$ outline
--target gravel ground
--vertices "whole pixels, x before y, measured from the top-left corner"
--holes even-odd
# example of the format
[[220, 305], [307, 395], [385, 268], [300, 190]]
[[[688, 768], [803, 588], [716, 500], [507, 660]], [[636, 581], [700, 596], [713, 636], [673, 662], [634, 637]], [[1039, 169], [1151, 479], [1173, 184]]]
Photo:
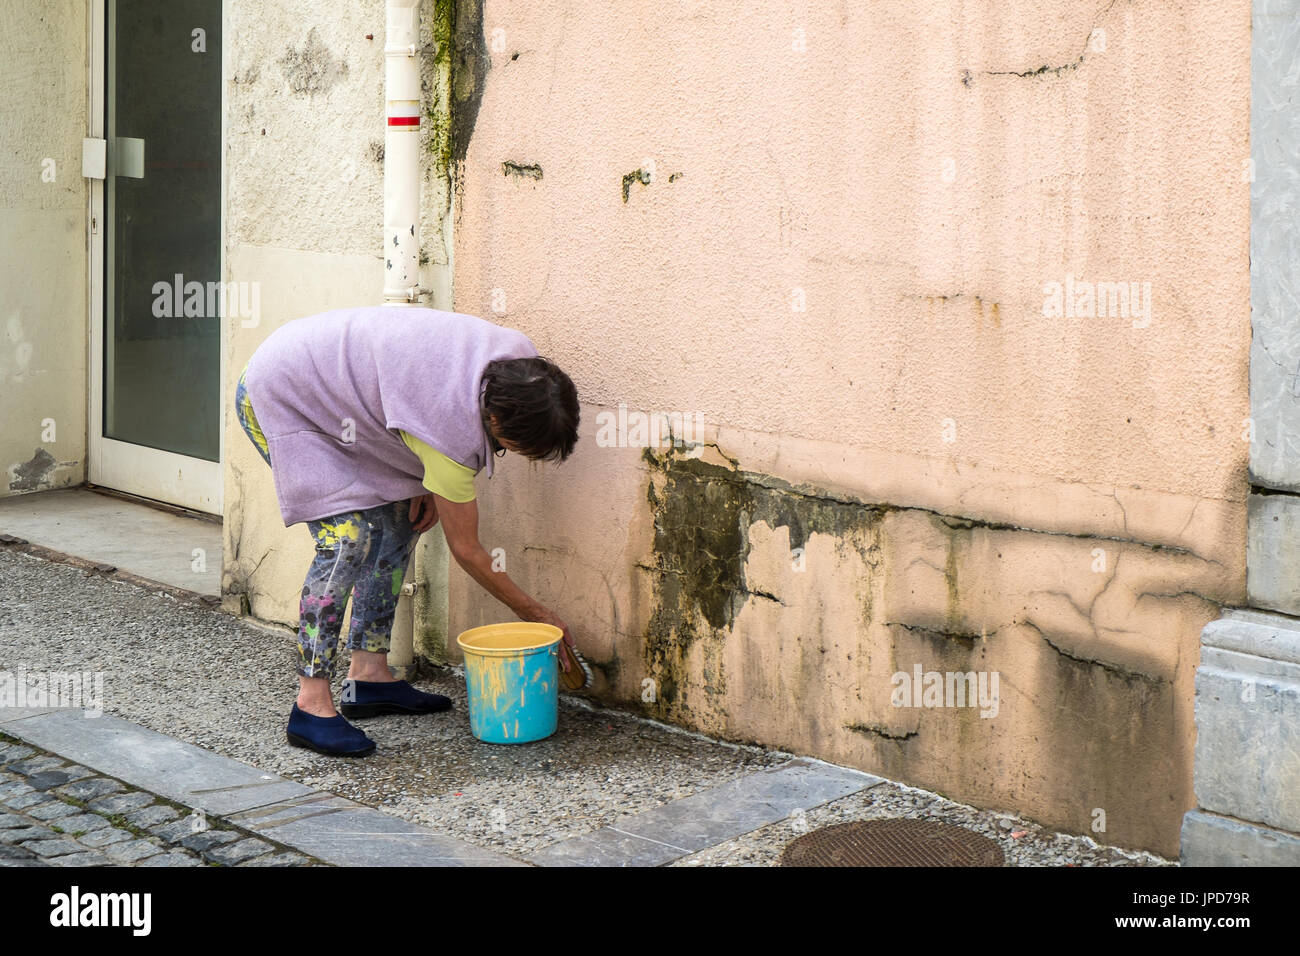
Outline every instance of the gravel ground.
[[[549, 740], [515, 748], [480, 743], [469, 731], [464, 680], [453, 670], [440, 671], [417, 686], [453, 698], [452, 712], [424, 717], [387, 716], [361, 723], [379, 745], [374, 755], [354, 762], [323, 757], [286, 745], [283, 731], [296, 690], [294, 643], [285, 633], [155, 591], [0, 547], [0, 669], [103, 671], [105, 711], [236, 759], [432, 827], [471, 843], [522, 856], [564, 838], [605, 826], [622, 814], [635, 813], [789, 759], [787, 754], [725, 744], [562, 697], [559, 731]], [[926, 792], [886, 783], [686, 857], [676, 865], [774, 865], [784, 845], [811, 827], [882, 816], [922, 816], [960, 824], [998, 838], [1011, 865], [1169, 865], [1158, 857], [1100, 847], [1085, 837], [1060, 835], [1013, 817], [963, 806]]]
[[241, 761], [421, 823], [476, 844], [524, 854], [568, 836], [598, 828], [623, 813], [640, 811], [787, 759], [787, 755], [715, 743], [693, 735], [671, 732], [624, 714], [594, 710], [580, 701], [562, 700], [559, 731], [550, 739], [519, 748], [480, 743], [469, 730], [464, 679], [448, 669], [417, 685], [453, 698], [452, 712], [420, 717], [389, 716], [358, 722], [378, 744], [375, 754], [359, 761], [328, 758], [287, 745], [283, 732], [298, 684], [293, 669], [297, 647], [286, 634], [154, 591], [0, 548], [0, 669], [103, 671], [104, 711]]

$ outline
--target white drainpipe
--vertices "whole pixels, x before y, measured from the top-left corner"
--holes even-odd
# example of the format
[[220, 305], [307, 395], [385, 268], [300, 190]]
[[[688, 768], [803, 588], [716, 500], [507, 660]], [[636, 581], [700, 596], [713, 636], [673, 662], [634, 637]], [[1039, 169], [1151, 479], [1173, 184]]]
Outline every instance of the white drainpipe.
[[421, 96], [419, 60], [417, 56], [419, 37], [418, 0], [386, 0], [387, 23], [385, 47], [385, 91], [387, 120], [384, 160], [384, 246], [385, 276], [383, 297], [385, 305], [419, 305], [420, 114]]
[[[419, 305], [420, 116], [421, 94], [418, 51], [419, 33], [418, 0], [386, 0], [385, 72], [386, 126], [384, 161], [384, 305], [399, 306]], [[414, 662], [414, 590], [421, 584], [412, 572], [414, 558], [396, 608], [388, 662], [399, 678], [410, 677]]]

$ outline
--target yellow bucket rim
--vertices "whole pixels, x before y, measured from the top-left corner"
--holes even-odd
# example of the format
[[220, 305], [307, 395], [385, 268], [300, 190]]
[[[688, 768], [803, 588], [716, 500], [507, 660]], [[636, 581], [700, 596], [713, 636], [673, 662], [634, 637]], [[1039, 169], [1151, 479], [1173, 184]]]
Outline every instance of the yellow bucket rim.
[[[517, 653], [545, 649], [559, 642], [563, 636], [563, 632], [553, 625], [534, 622], [510, 622], [480, 626], [469, 629], [458, 635], [457, 642], [463, 652], [484, 656], [509, 656]], [[483, 637], [507, 632], [535, 633], [539, 640], [535, 643], [506, 647], [482, 647], [474, 643], [475, 637]]]

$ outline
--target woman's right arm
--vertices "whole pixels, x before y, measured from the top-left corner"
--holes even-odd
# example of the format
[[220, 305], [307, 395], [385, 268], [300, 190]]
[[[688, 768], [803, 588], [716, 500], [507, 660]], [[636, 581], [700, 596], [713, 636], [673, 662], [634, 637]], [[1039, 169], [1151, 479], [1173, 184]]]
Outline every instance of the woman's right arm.
[[491, 557], [478, 540], [478, 501], [453, 502], [435, 494], [438, 515], [443, 527], [449, 550], [459, 566], [487, 591], [513, 611], [521, 620], [551, 624], [561, 629], [566, 643], [573, 647], [574, 643], [569, 627], [546, 607], [532, 598], [515, 583], [506, 572], [493, 570]]

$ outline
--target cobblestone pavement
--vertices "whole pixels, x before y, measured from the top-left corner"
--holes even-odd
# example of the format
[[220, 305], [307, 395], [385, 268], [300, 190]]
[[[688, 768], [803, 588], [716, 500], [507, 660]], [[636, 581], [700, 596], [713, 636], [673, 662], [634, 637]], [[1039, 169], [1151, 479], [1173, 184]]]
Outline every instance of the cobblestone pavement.
[[289, 866], [322, 865], [315, 859], [252, 835], [217, 818], [201, 816], [175, 804], [0, 734], [0, 867], [27, 866]]

